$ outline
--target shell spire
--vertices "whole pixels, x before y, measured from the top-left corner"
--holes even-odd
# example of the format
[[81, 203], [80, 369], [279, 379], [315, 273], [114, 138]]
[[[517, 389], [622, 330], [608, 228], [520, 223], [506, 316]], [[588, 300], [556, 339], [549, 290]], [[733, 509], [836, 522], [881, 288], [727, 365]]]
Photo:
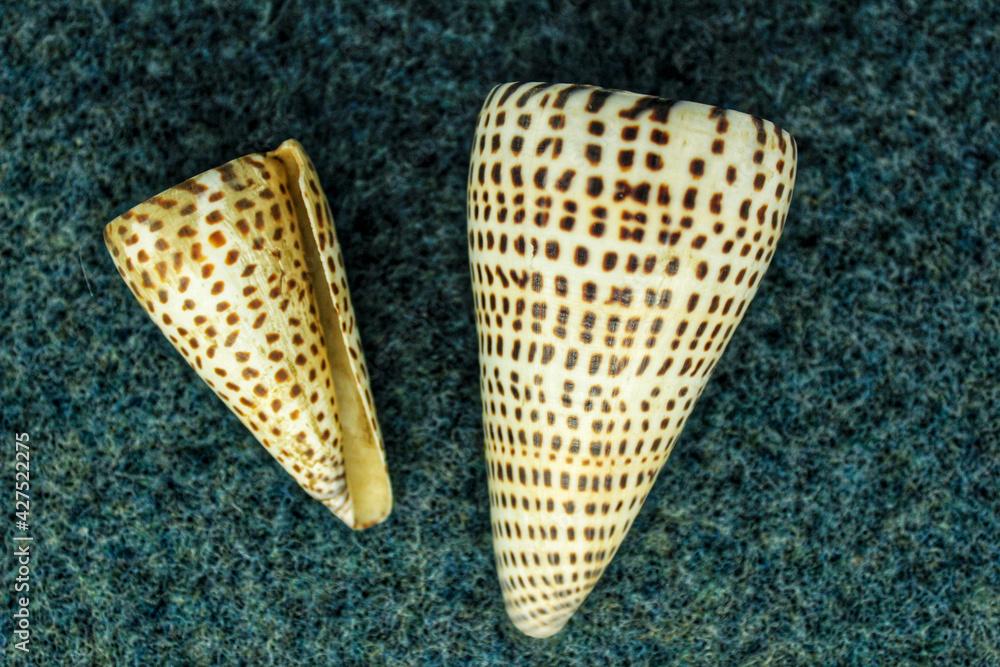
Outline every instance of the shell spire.
[[158, 327], [198, 374], [310, 496], [321, 502], [350, 527], [360, 530], [383, 521], [391, 510], [392, 498], [383, 445], [333, 219], [315, 170], [300, 144], [291, 139], [270, 153], [246, 155], [188, 180], [127, 211], [104, 227], [104, 238], [119, 273]]
[[558, 632], [585, 600], [618, 550], [680, 434], [690, 412], [758, 288], [784, 226], [795, 178], [796, 146], [790, 135], [769, 121], [720, 108], [580, 85], [511, 82], [493, 88], [479, 115], [468, 183], [468, 238], [479, 347], [485, 444], [495, 559], [507, 613], [522, 633], [541, 638]]

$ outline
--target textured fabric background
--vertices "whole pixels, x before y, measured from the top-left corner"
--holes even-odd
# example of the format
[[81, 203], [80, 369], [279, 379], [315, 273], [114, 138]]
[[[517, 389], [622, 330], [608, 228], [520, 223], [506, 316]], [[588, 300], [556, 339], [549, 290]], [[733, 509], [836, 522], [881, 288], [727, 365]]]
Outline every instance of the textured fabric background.
[[[574, 664], [1000, 664], [1000, 433], [998, 259], [998, 78], [1000, 13], [992, 2], [625, 2], [598, 7], [572, 2], [441, 5], [371, 1], [328, 3], [38, 2], [5, 0], [0, 6], [0, 238], [4, 503], [11, 503], [13, 431], [29, 431], [33, 445], [33, 664]], [[521, 637], [506, 620], [492, 561], [480, 422], [475, 339], [464, 236], [467, 157], [477, 111], [492, 84], [512, 80], [584, 82], [737, 108], [776, 121], [799, 140], [799, 179], [784, 238], [761, 289], [625, 545], [580, 613], [560, 636], [541, 642]], [[247, 152], [270, 149], [289, 136], [300, 139], [318, 167], [337, 221], [386, 439], [397, 504], [386, 525], [355, 535], [305, 496], [173, 351], [120, 281], [102, 244], [102, 225], [121, 211], [181, 180]], [[2, 647], [11, 655], [9, 600], [14, 564], [4, 557]]]

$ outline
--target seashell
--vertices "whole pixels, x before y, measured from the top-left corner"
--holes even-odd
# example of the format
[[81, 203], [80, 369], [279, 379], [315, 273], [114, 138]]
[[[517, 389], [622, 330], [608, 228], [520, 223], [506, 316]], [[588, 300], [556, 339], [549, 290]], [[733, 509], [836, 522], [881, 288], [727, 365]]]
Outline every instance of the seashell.
[[795, 180], [796, 146], [790, 135], [769, 121], [720, 108], [580, 85], [509, 82], [492, 89], [478, 117], [468, 185], [468, 238], [478, 337], [485, 442], [495, 558], [507, 612], [521, 632], [543, 638], [559, 631], [587, 597], [618, 550], [680, 434], [688, 416], [760, 284], [783, 228]]
[[382, 440], [332, 215], [313, 166], [299, 143], [291, 139], [270, 153], [247, 155], [188, 180], [144, 202], [107, 224], [104, 239], [120, 274], [156, 324], [198, 374], [305, 490], [353, 529], [364, 529], [385, 520], [391, 509], [392, 497]]

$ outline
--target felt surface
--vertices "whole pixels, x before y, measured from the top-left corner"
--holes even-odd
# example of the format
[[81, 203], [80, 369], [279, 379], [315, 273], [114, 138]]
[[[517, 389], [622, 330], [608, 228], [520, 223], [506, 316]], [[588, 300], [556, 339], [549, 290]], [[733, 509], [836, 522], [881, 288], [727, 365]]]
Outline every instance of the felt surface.
[[[32, 436], [33, 652], [13, 656], [7, 601], [0, 642], [11, 663], [52, 664], [647, 664], [1000, 664], [1000, 522], [997, 511], [1000, 328], [998, 324], [998, 9], [991, 2], [737, 3], [470, 3], [446, 7], [420, 2], [129, 3], [15, 2], [0, 3], [0, 249], [3, 289], [0, 311], [4, 470], [12, 469], [14, 430]], [[800, 157], [797, 191], [774, 263], [623, 548], [586, 604], [563, 632], [546, 642], [521, 637], [506, 620], [491, 555], [474, 330], [464, 234], [467, 155], [479, 106], [493, 84], [512, 79], [590, 83], [737, 108], [777, 122], [797, 137]], [[386, 442], [397, 504], [381, 527], [355, 534], [306, 497], [170, 347], [121, 282], [102, 244], [102, 225], [125, 209], [186, 177], [290, 137], [301, 140], [319, 170], [337, 222]], [[11, 591], [13, 563], [3, 559], [3, 589]]]

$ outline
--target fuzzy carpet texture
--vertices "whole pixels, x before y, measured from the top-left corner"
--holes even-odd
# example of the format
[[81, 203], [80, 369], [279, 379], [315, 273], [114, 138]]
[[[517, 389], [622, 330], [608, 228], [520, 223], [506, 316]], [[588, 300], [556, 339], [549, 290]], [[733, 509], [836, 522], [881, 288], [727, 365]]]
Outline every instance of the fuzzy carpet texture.
[[[6, 609], [0, 642], [10, 664], [505, 664], [1000, 664], [1000, 388], [1000, 313], [998, 4], [990, 2], [614, 2], [391, 3], [387, 2], [4, 2], [0, 6], [0, 207], [3, 298], [0, 307], [5, 502], [12, 502], [13, 432], [31, 434], [34, 545], [31, 654], [15, 656]], [[519, 636], [506, 619], [492, 561], [472, 304], [464, 236], [467, 157], [478, 107], [493, 84], [514, 79], [590, 83], [741, 109], [775, 121], [798, 138], [800, 175], [786, 230], [770, 271], [633, 530], [599, 586], [564, 632], [545, 642]], [[385, 437], [397, 504], [381, 527], [355, 535], [304, 494], [192, 372], [153, 325], [115, 272], [100, 236], [104, 222], [160, 190], [241, 154], [273, 148], [288, 137], [299, 138], [317, 165], [337, 220]], [[3, 588], [9, 600], [15, 564], [3, 558]]]

